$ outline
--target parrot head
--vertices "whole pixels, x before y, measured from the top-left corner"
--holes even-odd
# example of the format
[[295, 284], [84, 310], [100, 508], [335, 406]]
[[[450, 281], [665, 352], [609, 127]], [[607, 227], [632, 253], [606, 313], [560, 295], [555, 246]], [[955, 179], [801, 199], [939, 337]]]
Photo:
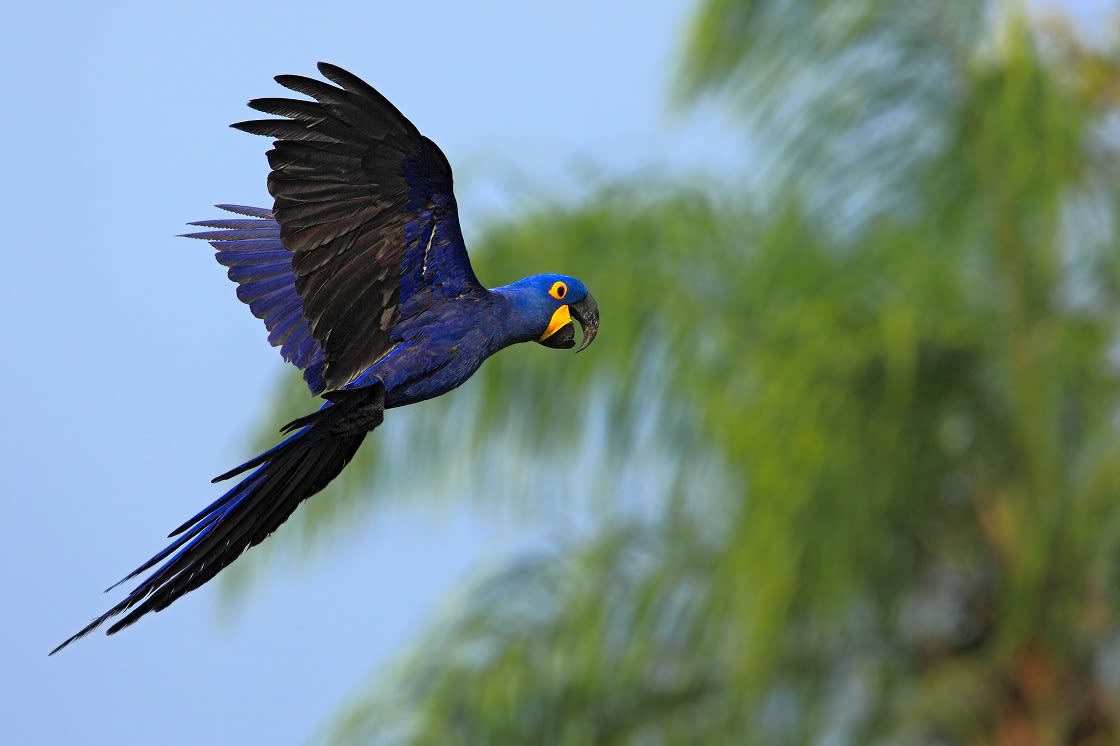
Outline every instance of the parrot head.
[[534, 324], [534, 339], [541, 345], [556, 349], [569, 349], [575, 346], [574, 320], [580, 324], [583, 334], [583, 340], [577, 352], [587, 348], [596, 336], [599, 325], [599, 311], [596, 301], [580, 280], [565, 275], [545, 274], [527, 278], [517, 283], [519, 299]]

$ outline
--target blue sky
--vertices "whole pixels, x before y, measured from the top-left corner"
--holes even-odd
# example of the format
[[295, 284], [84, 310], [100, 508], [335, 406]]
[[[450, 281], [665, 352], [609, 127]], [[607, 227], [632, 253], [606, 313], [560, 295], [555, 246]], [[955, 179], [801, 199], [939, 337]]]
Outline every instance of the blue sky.
[[[218, 618], [215, 588], [206, 587], [112, 639], [94, 635], [48, 660], [45, 652], [111, 603], [102, 590], [157, 549], [165, 533], [218, 494], [208, 479], [248, 455], [247, 439], [282, 365], [205, 245], [174, 237], [188, 220], [211, 216], [214, 201], [266, 204], [264, 141], [225, 126], [247, 116], [246, 99], [278, 93], [270, 77], [281, 72], [312, 74], [317, 59], [335, 61], [371, 81], [442, 147], [456, 169], [467, 240], [485, 215], [534, 195], [518, 185], [579, 187], [581, 161], [623, 173], [653, 162], [716, 164], [728, 147], [728, 134], [710, 123], [674, 124], [665, 107], [666, 82], [689, 4], [662, 0], [609, 3], [578, 1], [557, 4], [428, 2], [417, 12], [410, 3], [356, 2], [227, 4], [19, 3], [5, 14], [3, 139], [8, 170], [0, 206], [8, 235], [0, 301], [9, 341], [2, 378], [9, 395], [0, 440], [4, 471], [0, 566], [5, 612], [0, 619], [0, 741], [19, 744], [108, 743], [301, 743], [429, 619], [445, 593], [483, 557], [499, 556], [510, 540], [488, 524], [431, 506], [382, 511], [305, 570], [286, 562], [224, 623]], [[1095, 0], [1077, 4], [1096, 13], [1113, 5]]]
[[9, 743], [299, 743], [307, 738], [432, 616], [445, 592], [483, 557], [495, 557], [508, 542], [488, 524], [432, 506], [382, 511], [304, 569], [286, 562], [223, 623], [212, 586], [199, 591], [116, 637], [91, 636], [49, 660], [46, 651], [112, 602], [101, 591], [161, 546], [166, 532], [218, 494], [208, 479], [248, 455], [247, 438], [283, 365], [203, 244], [175, 237], [186, 221], [212, 216], [215, 201], [266, 204], [264, 141], [225, 126], [249, 115], [245, 100], [278, 93], [270, 77], [281, 72], [311, 73], [320, 58], [346, 66], [376, 85], [445, 150], [455, 168], [468, 240], [484, 215], [524, 199], [519, 183], [568, 192], [578, 188], [581, 161], [618, 172], [653, 162], [700, 163], [722, 148], [703, 125], [676, 127], [665, 106], [666, 83], [688, 5], [658, 0], [638, 3], [427, 3], [419, 14], [406, 3], [211, 3], [17, 4], [5, 14], [5, 115], [0, 119], [9, 170], [0, 207], [9, 235], [0, 301], [10, 340], [2, 378], [9, 397], [0, 436], [4, 473], [0, 576], [6, 607], [0, 623], [5, 675], [0, 678], [0, 740]]

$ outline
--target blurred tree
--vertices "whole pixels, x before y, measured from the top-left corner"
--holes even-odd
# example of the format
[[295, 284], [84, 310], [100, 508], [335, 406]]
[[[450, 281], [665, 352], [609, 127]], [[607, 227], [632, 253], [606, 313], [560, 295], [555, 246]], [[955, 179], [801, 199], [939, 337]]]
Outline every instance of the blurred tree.
[[[576, 205], [552, 205], [488, 230], [473, 252], [480, 277], [499, 283], [542, 265], [567, 268], [588, 280], [605, 312], [602, 338], [587, 360], [557, 366], [551, 352], [503, 354], [484, 367], [474, 395], [428, 404], [370, 447], [337, 485], [294, 517], [310, 543], [390, 489], [369, 487], [393, 476], [385, 451], [403, 438], [478, 448], [462, 457], [484, 459], [517, 438], [516, 460], [543, 468], [587, 438], [601, 452], [595, 483], [571, 486], [572, 474], [557, 470], [555, 480], [610, 506], [561, 550], [527, 556], [467, 589], [451, 613], [422, 637], [394, 674], [357, 699], [327, 736], [341, 742], [385, 744], [693, 744], [697, 743], [1104, 744], [1120, 742], [1120, 450], [1115, 326], [1120, 314], [1119, 44], [1087, 46], [1060, 19], [1031, 19], [1013, 2], [900, 3], [883, 0], [704, 0], [688, 33], [677, 89], [682, 106], [709, 97], [728, 104], [759, 154], [748, 175], [694, 188], [648, 182], [606, 185]], [[307, 406], [295, 377], [279, 393], [267, 433]], [[629, 495], [620, 476], [655, 463], [661, 482]], [[629, 447], [651, 418], [661, 449]], [[479, 494], [527, 487], [514, 479], [477, 481]], [[448, 417], [479, 435], [466, 441], [448, 432]], [[591, 391], [590, 403], [573, 419], [571, 396]]]

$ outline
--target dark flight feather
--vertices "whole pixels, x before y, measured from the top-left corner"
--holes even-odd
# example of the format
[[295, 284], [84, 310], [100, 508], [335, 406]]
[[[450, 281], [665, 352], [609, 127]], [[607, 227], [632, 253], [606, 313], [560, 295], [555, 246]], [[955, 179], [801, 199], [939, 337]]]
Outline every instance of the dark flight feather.
[[271, 211], [235, 205], [217, 205], [222, 209], [247, 216], [239, 219], [214, 219], [194, 222], [190, 225], [214, 229], [184, 235], [188, 237], [208, 240], [216, 250], [216, 260], [227, 268], [228, 279], [238, 283], [237, 297], [249, 306], [253, 314], [263, 320], [268, 331], [270, 344], [280, 347], [282, 357], [304, 371], [304, 377], [313, 394], [323, 390], [322, 372], [323, 362], [322, 349], [313, 337], [303, 312], [303, 303], [296, 290], [296, 279], [291, 266], [292, 254], [281, 244], [279, 223], [271, 219]]
[[[322, 350], [324, 390], [339, 389], [383, 355], [392, 344], [392, 329], [411, 293], [436, 291], [451, 295], [482, 291], [467, 258], [458, 221], [450, 168], [444, 155], [375, 89], [342, 69], [321, 62], [319, 71], [338, 86], [300, 76], [277, 76], [277, 82], [314, 100], [263, 98], [251, 101], [252, 108], [288, 118], [237, 123], [235, 128], [277, 139], [268, 156], [272, 170], [268, 182], [283, 246], [293, 253], [292, 267], [311, 334]], [[439, 287], [428, 284], [422, 271], [425, 264], [439, 271]], [[437, 246], [427, 245], [437, 233], [442, 239]]]

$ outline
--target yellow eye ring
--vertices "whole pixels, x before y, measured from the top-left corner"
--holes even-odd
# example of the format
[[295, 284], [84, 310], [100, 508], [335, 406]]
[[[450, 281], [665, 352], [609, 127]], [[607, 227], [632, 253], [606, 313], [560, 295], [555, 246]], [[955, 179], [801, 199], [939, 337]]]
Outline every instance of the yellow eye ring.
[[557, 281], [552, 286], [549, 291], [550, 296], [557, 300], [561, 300], [567, 295], [567, 285], [562, 281]]

